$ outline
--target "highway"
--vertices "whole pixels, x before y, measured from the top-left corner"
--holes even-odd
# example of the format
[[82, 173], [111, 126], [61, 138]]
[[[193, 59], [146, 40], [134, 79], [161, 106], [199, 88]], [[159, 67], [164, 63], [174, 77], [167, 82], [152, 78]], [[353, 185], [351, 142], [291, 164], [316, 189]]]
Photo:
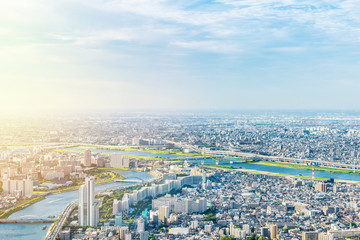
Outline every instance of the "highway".
[[66, 220], [77, 205], [77, 203], [75, 202], [73, 202], [67, 206], [60, 215], [60, 217], [58, 220], [58, 222], [54, 222], [53, 225], [51, 225], [45, 238], [45, 240], [55, 240], [59, 233], [62, 228], [63, 225]]
[[[58, 235], [63, 227], [64, 223], [74, 209], [78, 204], [77, 202], [73, 202], [67, 206], [62, 212], [59, 216], [59, 217], [58, 221], [53, 223], [53, 225], [51, 225], [45, 238], [45, 240], [55, 240]], [[98, 193], [103, 192], [111, 190], [118, 190], [127, 188], [139, 185], [140, 184], [142, 185], [146, 183], [150, 183], [160, 179], [153, 178], [140, 182], [142, 183], [136, 183], [113, 187], [102, 190], [95, 192]]]

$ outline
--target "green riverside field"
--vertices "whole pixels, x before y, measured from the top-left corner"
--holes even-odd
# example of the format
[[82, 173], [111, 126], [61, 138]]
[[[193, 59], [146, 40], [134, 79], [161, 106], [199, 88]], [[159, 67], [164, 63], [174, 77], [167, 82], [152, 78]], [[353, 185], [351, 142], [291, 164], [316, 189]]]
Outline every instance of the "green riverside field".
[[[308, 170], [312, 170], [312, 168], [313, 166], [307, 165], [303, 165], [290, 163], [276, 162], [262, 161], [258, 161], [256, 162], [252, 162], [252, 164], [258, 164], [271, 166], [284, 167], [300, 169]], [[358, 170], [354, 171], [356, 172], [354, 173], [352, 169], [333, 168], [331, 167], [322, 167], [314, 166], [314, 168], [317, 171], [321, 171], [337, 173], [353, 174], [360, 174], [360, 171]]]

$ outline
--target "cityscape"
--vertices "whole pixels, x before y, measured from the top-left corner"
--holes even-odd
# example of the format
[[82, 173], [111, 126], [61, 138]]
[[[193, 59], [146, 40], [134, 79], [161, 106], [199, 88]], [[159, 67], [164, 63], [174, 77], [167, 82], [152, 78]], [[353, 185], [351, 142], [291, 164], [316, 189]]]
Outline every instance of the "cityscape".
[[[360, 172], [358, 159], [360, 114], [353, 112], [299, 112], [295, 113], [279, 112], [259, 112], [215, 113], [154, 114], [146, 113], [137, 114], [129, 113], [104, 115], [100, 118], [91, 116], [60, 117], [56, 120], [30, 120], [27, 129], [19, 138], [17, 129], [21, 126], [15, 120], [1, 126], [1, 175], [2, 183], [0, 233], [12, 239], [20, 238], [15, 231], [19, 226], [30, 239], [262, 239], [334, 239], [357, 238], [360, 234], [359, 192]], [[7, 228], [16, 229], [11, 233], [6, 232]]]
[[302, 1], [290, 0], [68, 0], [57, 1], [36, 0], [0, 1], [0, 240], [360, 240], [360, 16], [360, 3], [355, 0]]

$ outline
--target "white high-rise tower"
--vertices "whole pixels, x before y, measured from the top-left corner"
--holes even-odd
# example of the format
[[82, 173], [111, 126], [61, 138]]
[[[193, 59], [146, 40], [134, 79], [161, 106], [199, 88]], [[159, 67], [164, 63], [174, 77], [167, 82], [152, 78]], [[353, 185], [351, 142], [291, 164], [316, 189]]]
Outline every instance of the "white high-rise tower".
[[206, 189], [206, 179], [207, 181], [206, 172], [204, 168], [203, 167], [202, 172], [202, 189]]
[[82, 226], [97, 226], [97, 225], [99, 218], [99, 208], [98, 204], [95, 200], [95, 179], [92, 175], [91, 177], [85, 179], [85, 184], [81, 186], [80, 185], [79, 192], [79, 224]]

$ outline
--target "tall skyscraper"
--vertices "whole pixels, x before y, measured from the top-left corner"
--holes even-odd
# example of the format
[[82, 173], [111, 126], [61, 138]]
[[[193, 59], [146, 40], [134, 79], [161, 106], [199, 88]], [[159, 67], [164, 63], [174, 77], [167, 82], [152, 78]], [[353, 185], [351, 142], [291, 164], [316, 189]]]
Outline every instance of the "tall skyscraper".
[[91, 151], [87, 149], [87, 150], [84, 151], [84, 155], [83, 164], [85, 167], [90, 167], [91, 165]]
[[95, 201], [95, 179], [92, 175], [91, 177], [85, 179], [85, 184], [80, 187], [79, 190], [79, 224], [82, 226], [97, 226], [97, 225], [99, 218], [99, 205], [97, 201]]

